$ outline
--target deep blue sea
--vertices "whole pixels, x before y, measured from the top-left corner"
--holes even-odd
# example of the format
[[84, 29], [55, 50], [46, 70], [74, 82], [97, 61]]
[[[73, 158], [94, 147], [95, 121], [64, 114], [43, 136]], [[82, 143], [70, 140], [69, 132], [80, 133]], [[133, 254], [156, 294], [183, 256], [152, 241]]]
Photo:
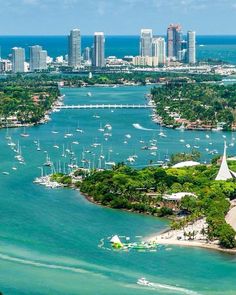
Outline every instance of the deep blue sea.
[[[54, 57], [67, 54], [67, 36], [0, 36], [1, 57], [6, 58], [10, 53], [12, 47], [17, 46], [26, 48], [26, 54], [28, 58], [29, 51], [28, 47], [36, 44], [44, 47], [48, 52], [49, 56]], [[231, 63], [236, 64], [236, 36], [197, 36], [197, 56], [199, 60], [211, 58], [223, 60]], [[106, 56], [114, 55], [118, 57], [122, 57], [125, 55], [137, 55], [139, 51], [139, 36], [106, 36], [106, 45], [105, 50]], [[91, 46], [93, 42], [93, 36], [82, 36], [82, 49], [88, 46]]]

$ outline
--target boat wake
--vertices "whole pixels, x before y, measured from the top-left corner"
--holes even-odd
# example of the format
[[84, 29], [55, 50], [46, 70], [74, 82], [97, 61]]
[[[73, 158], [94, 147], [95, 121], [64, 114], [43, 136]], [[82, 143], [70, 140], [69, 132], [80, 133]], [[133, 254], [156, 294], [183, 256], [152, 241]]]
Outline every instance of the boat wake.
[[142, 286], [151, 288], [153, 290], [158, 290], [160, 291], [161, 289], [164, 290], [171, 292], [171, 294], [178, 294], [195, 295], [201, 295], [201, 294], [195, 291], [191, 290], [185, 288], [172, 285], [162, 284], [158, 283], [154, 283], [146, 280], [145, 278], [142, 278], [137, 281], [138, 286], [139, 285], [143, 285]]
[[134, 128], [145, 131], [154, 131], [154, 129], [152, 129], [146, 128], [142, 126], [138, 123], [133, 123], [135, 124], [132, 124]]
[[200, 295], [200, 293], [187, 289], [180, 287], [170, 285], [155, 283], [154, 282], [152, 287], [156, 289], [165, 289], [176, 293], [190, 295]]
[[25, 259], [11, 256], [0, 253], [0, 259], [7, 261], [14, 262], [26, 265], [30, 265], [36, 267], [42, 268], [55, 269], [73, 272], [76, 273], [88, 273], [90, 272], [80, 268], [69, 266], [60, 265], [54, 264], [49, 264], [41, 262], [30, 260]]

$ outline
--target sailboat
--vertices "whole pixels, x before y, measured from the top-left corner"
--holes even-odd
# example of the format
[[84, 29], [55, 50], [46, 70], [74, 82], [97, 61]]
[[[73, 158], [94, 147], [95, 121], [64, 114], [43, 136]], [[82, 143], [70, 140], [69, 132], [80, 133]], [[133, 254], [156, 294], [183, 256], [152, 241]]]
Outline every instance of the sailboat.
[[7, 125], [7, 130], [5, 138], [7, 139], [5, 140], [11, 140], [11, 136], [9, 134], [9, 130]]
[[29, 135], [30, 134], [26, 133], [25, 126], [24, 129], [23, 133], [20, 134], [21, 137], [29, 137]]
[[48, 157], [48, 153], [46, 156], [46, 160], [44, 164], [44, 166], [46, 166], [51, 167], [53, 163], [51, 161], [49, 155]]
[[106, 130], [102, 127], [102, 123], [100, 123], [100, 127], [99, 127], [98, 131], [103, 132]]
[[84, 133], [84, 132], [79, 126], [79, 121], [77, 127], [76, 132]]
[[165, 135], [162, 129], [163, 128], [160, 128], [160, 131], [159, 136], [162, 137], [167, 137], [166, 134]]
[[114, 166], [117, 164], [113, 161], [112, 160], [111, 162], [110, 155], [112, 151], [113, 150], [109, 150], [108, 153], [108, 158], [106, 162], [105, 160], [105, 165], [108, 166]]
[[38, 139], [37, 146], [37, 151], [41, 151], [40, 144], [39, 140]]

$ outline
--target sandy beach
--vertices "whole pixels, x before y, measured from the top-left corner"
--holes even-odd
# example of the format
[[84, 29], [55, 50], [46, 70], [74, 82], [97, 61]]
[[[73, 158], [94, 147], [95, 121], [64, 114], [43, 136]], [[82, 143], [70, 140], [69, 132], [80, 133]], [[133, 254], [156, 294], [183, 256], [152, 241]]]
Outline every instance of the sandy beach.
[[[179, 246], [198, 247], [225, 252], [228, 253], [236, 254], [236, 249], [225, 249], [220, 247], [218, 241], [210, 242], [208, 241], [204, 232], [207, 228], [207, 224], [205, 219], [203, 218], [187, 226], [183, 229], [177, 230], [169, 230], [163, 233], [155, 235], [147, 238], [148, 241], [155, 242], [162, 245], [175, 245]], [[233, 212], [235, 214], [236, 211]], [[194, 231], [194, 236], [193, 234]], [[235, 209], [236, 210], [236, 206]]]
[[234, 206], [229, 212], [226, 217], [226, 222], [231, 225], [234, 230], [236, 231], [236, 201], [232, 201], [231, 203], [233, 207]]

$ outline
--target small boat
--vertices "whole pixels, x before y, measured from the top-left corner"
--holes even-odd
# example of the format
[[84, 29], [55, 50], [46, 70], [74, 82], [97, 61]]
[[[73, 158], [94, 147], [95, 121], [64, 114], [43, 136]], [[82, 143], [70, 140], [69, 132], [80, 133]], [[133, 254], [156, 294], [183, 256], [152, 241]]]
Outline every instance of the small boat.
[[144, 278], [139, 278], [141, 279], [138, 279], [137, 283], [138, 285], [147, 286], [152, 286], [152, 285], [149, 281]]
[[24, 129], [23, 133], [20, 134], [21, 137], [29, 137], [29, 135], [30, 134], [26, 133], [25, 126]]
[[105, 129], [112, 130], [112, 126], [110, 124], [106, 124], [104, 127]]
[[37, 151], [41, 151], [40, 144], [39, 140], [37, 143]]
[[159, 135], [161, 137], [168, 137], [162, 132], [160, 132]]
[[51, 167], [53, 163], [51, 161], [48, 155], [46, 157], [46, 162], [42, 165], [49, 167]]
[[84, 133], [84, 132], [79, 126], [79, 121], [77, 127], [76, 132]]
[[190, 144], [186, 144], [186, 148], [190, 148], [191, 147]]
[[156, 146], [152, 146], [147, 149], [151, 150], [157, 150], [159, 148]]
[[100, 124], [100, 128], [99, 126], [98, 131], [103, 132], [106, 130], [103, 128], [101, 122]]
[[8, 146], [13, 147], [17, 146], [16, 145], [15, 143], [11, 141], [11, 142], [8, 143]]
[[133, 163], [135, 162], [135, 158], [133, 156], [129, 156], [127, 159], [128, 162]]
[[2, 174], [7, 175], [9, 175], [9, 172], [4, 171], [3, 173], [2, 171]]
[[90, 93], [89, 91], [87, 94], [88, 97], [91, 97], [92, 95], [91, 91]]

